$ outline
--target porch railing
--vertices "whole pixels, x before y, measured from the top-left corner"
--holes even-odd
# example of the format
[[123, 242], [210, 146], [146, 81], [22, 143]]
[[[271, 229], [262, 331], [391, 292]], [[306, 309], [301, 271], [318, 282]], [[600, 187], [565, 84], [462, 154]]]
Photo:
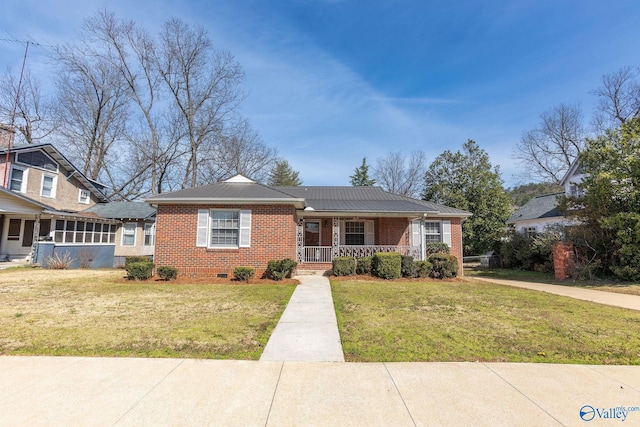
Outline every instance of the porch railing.
[[[365, 245], [361, 246], [338, 246], [338, 256], [352, 256], [357, 258], [369, 256], [382, 252], [398, 252], [404, 255], [409, 255], [414, 257], [414, 259], [420, 259], [421, 253], [419, 246], [396, 246], [374, 245]], [[304, 246], [304, 259], [300, 261], [306, 263], [332, 263], [332, 246]]]

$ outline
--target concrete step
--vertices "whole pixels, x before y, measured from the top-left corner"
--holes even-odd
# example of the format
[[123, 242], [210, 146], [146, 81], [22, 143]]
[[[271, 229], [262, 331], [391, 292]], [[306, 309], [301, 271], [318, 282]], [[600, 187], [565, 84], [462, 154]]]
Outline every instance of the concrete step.
[[328, 272], [328, 270], [314, 270], [306, 269], [304, 270], [297, 270], [296, 275], [303, 276], [307, 276], [311, 275], [322, 276], [326, 275]]

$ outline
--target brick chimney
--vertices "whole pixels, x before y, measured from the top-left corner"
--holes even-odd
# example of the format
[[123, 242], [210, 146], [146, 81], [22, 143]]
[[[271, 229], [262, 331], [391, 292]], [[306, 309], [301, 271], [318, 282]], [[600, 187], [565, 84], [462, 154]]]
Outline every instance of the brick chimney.
[[15, 135], [15, 129], [10, 126], [0, 123], [0, 149], [6, 148], [13, 144], [14, 139]]

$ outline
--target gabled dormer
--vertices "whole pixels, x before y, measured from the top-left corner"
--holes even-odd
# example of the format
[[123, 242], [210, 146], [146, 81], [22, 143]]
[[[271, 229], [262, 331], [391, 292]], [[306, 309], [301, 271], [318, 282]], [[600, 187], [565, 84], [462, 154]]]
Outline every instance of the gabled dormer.
[[579, 156], [573, 162], [568, 170], [560, 182], [560, 184], [565, 188], [565, 197], [577, 197], [583, 194], [583, 190], [581, 186], [583, 180], [586, 175], [583, 169], [582, 164]]

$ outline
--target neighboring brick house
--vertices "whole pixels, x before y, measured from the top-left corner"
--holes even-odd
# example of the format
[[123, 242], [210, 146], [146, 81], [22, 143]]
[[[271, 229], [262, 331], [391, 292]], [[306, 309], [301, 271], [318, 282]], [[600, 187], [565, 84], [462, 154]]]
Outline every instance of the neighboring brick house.
[[97, 204], [84, 211], [84, 213], [92, 213], [102, 218], [106, 218], [118, 220], [115, 237], [114, 258], [115, 256], [114, 264], [117, 266], [124, 265], [125, 257], [130, 256], [148, 256], [153, 258], [155, 241], [155, 223], [156, 209], [143, 202], [131, 202], [119, 201], [101, 204]]
[[276, 187], [260, 184], [239, 175], [224, 182], [162, 194], [148, 198], [146, 202], [157, 207], [155, 261], [157, 266], [166, 265], [177, 267], [183, 276], [199, 276], [230, 275], [236, 266], [253, 266], [259, 274], [265, 271], [268, 260], [290, 258], [298, 261], [298, 270], [329, 270], [335, 256], [367, 256], [379, 252], [395, 251], [411, 255], [416, 259], [424, 258], [424, 242], [444, 242], [450, 246], [451, 253], [457, 257], [462, 271], [462, 242], [461, 221], [472, 214], [464, 211], [387, 192], [378, 187]]

